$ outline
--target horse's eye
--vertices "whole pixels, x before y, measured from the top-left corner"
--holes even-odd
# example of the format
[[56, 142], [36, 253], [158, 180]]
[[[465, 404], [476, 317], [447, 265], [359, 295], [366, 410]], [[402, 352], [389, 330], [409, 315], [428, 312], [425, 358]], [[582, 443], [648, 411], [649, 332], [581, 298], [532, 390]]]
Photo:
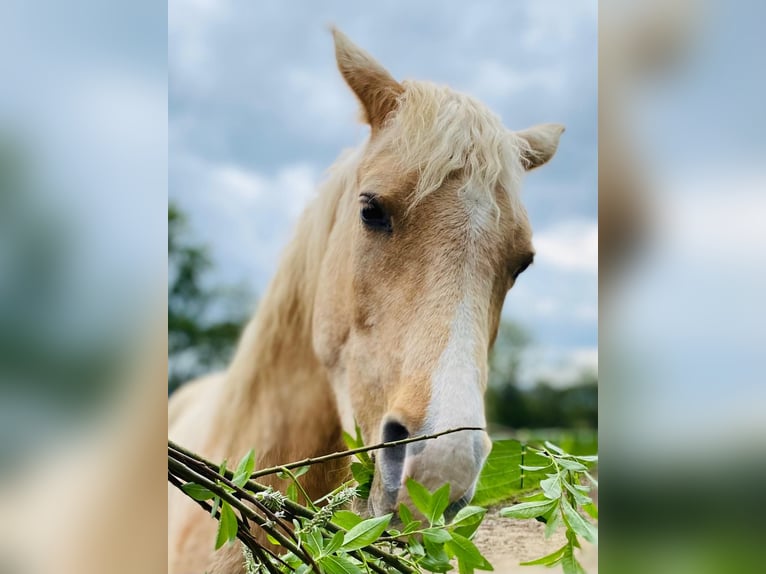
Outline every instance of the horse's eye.
[[361, 195], [362, 206], [360, 212], [360, 217], [365, 226], [374, 230], [391, 231], [392, 227], [391, 218], [375, 197], [370, 195]]
[[524, 272], [533, 262], [535, 256], [530, 256], [527, 260], [523, 262], [520, 266], [516, 268], [512, 274], [514, 280], [518, 278], [520, 274]]

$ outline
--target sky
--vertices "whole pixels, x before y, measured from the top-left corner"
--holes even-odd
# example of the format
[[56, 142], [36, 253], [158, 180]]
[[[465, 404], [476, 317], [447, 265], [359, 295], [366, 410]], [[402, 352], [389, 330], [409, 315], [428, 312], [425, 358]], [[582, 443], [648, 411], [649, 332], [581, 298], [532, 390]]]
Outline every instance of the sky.
[[423, 79], [445, 84], [478, 98], [499, 114], [508, 128], [522, 129], [541, 122], [564, 123], [567, 128], [555, 159], [526, 177], [522, 193], [533, 228], [537, 259], [508, 295], [503, 315], [527, 328], [535, 343], [525, 366], [524, 382], [531, 383], [542, 375], [561, 383], [572, 379], [581, 369], [597, 365], [597, 8], [595, 0], [449, 3], [433, 1], [366, 4], [345, 2], [286, 2], [256, 3], [239, 0], [170, 0], [168, 18], [168, 158], [169, 196], [188, 214], [193, 235], [212, 249], [216, 282], [246, 285], [256, 294], [263, 293], [300, 214], [327, 170], [342, 150], [362, 144], [369, 130], [357, 122], [357, 103], [337, 72], [328, 26], [334, 23], [399, 79]]

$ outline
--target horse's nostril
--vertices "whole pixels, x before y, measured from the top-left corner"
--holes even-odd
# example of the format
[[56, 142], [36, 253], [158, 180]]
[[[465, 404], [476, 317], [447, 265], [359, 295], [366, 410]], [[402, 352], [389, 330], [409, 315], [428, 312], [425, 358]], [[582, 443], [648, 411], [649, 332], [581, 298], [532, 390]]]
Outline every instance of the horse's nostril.
[[[400, 445], [393, 447], [385, 448], [379, 451], [379, 457], [378, 462], [381, 480], [383, 488], [393, 503], [401, 486], [404, 463], [407, 451], [407, 445]], [[409, 432], [405, 426], [393, 419], [389, 419], [383, 423], [381, 433], [383, 442], [391, 442], [409, 438]]]
[[393, 420], [390, 420], [383, 424], [382, 433], [382, 438], [384, 442], [391, 442], [405, 439], [409, 437], [409, 432], [405, 426], [398, 422]]

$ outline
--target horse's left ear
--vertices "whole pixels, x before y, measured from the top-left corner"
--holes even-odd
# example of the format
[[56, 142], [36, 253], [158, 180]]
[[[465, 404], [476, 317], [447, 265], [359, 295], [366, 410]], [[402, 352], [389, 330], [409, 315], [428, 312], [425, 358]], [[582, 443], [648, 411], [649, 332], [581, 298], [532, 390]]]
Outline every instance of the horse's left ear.
[[359, 100], [362, 105], [366, 122], [371, 126], [373, 132], [381, 126], [389, 114], [396, 108], [400, 94], [405, 90], [375, 59], [356, 45], [344, 34], [333, 26], [332, 31], [335, 43], [335, 49], [337, 64], [342, 76]]
[[527, 145], [522, 150], [522, 160], [526, 170], [531, 170], [541, 166], [548, 162], [554, 155], [558, 147], [561, 134], [565, 131], [565, 126], [558, 124], [548, 123], [534, 126], [525, 130], [515, 132], [515, 135], [519, 137], [525, 141]]

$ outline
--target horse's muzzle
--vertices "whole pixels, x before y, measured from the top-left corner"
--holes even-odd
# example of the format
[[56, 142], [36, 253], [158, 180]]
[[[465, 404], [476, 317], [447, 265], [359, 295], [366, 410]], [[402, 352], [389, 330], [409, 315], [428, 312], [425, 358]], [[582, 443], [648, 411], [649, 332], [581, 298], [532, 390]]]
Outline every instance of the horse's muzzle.
[[[469, 503], [473, 495], [479, 474], [491, 447], [491, 442], [485, 431], [472, 431], [459, 432], [420, 442], [406, 444], [380, 451], [377, 457], [376, 475], [370, 497], [369, 506], [373, 514], [379, 515], [395, 511], [400, 503], [405, 503], [414, 510], [406, 486], [407, 480], [411, 478], [432, 492], [446, 484], [450, 483], [450, 505], [447, 512], [453, 514]], [[383, 440], [387, 442], [406, 438], [411, 435], [404, 426], [396, 421], [387, 421], [382, 428]], [[412, 436], [418, 436], [427, 433], [419, 433]]]

